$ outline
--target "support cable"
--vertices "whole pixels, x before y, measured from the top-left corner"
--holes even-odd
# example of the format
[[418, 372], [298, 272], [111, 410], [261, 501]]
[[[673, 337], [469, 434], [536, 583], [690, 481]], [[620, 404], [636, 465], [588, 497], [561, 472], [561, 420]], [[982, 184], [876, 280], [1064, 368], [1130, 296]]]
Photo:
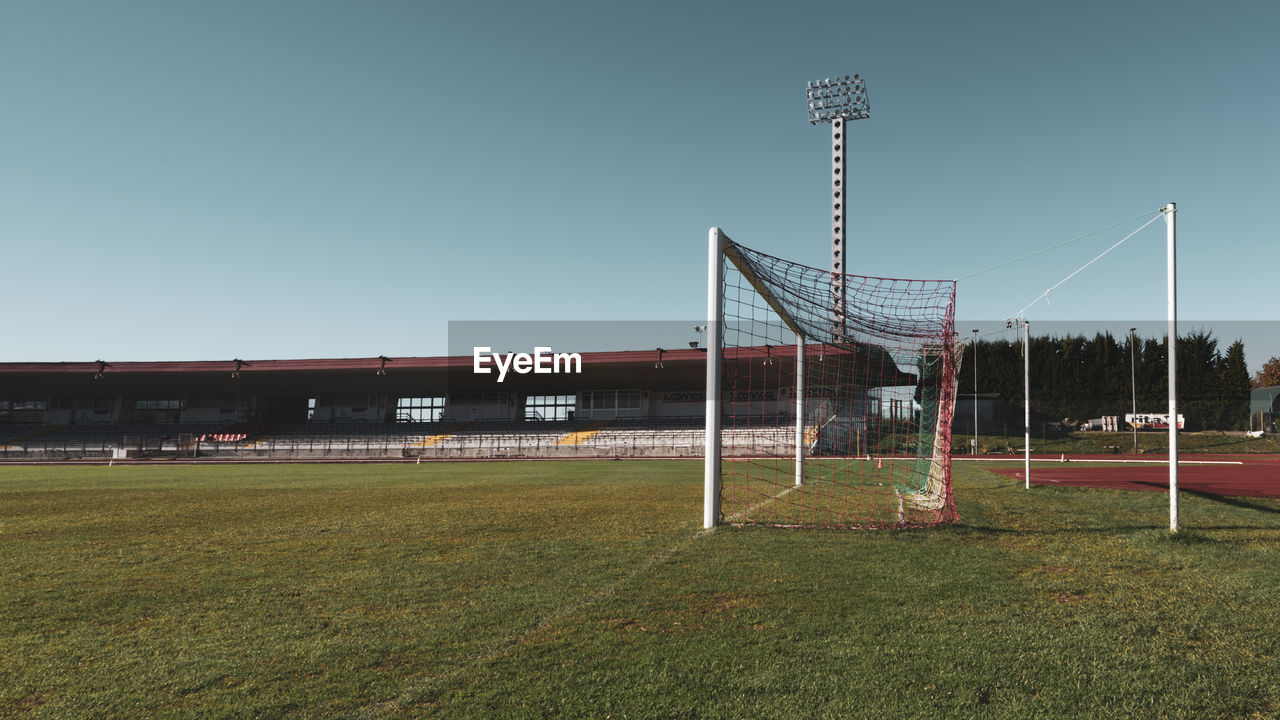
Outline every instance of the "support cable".
[[[1045, 290], [1031, 301], [1019, 309], [1001, 314], [1009, 318], [1022, 319], [1027, 310], [1043, 299], [1047, 301], [1050, 294], [1058, 288], [1163, 216], [1164, 211], [1161, 209], [1145, 223], [1069, 274]], [[1147, 213], [1058, 244], [967, 276], [959, 279], [971, 278], [979, 274], [1025, 259], [1097, 234], [1139, 218], [1146, 217]], [[992, 323], [980, 329], [979, 336], [986, 337], [991, 328], [1005, 324], [1003, 319]], [[1002, 331], [1008, 328], [1000, 327]]]
[[[1147, 217], [1151, 213], [1144, 213], [1136, 216], [1078, 236], [1024, 255], [969, 274], [956, 279], [957, 282], [975, 277], [986, 273], [1048, 252], [1102, 233], [1119, 226]], [[1156, 211], [1157, 217], [1164, 211]]]

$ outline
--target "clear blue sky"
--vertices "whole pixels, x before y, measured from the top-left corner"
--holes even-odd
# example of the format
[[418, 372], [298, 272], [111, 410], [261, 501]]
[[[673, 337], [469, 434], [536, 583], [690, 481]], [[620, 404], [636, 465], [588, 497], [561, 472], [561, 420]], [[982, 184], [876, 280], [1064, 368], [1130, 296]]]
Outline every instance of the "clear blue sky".
[[[142, 360], [432, 355], [446, 352], [449, 320], [660, 320], [698, 318], [705, 310], [705, 232], [718, 224], [740, 243], [817, 266], [829, 264], [828, 129], [806, 123], [805, 81], [856, 71], [868, 79], [871, 117], [850, 126], [852, 272], [953, 279], [1176, 201], [1179, 208], [1180, 313], [1185, 320], [1274, 320], [1280, 144], [1277, 131], [1280, 5], [1268, 2], [776, 2], [218, 2], [41, 0], [0, 4], [0, 229], [5, 245], [3, 360]], [[1159, 221], [1026, 313], [1032, 319], [1159, 320], [1165, 313], [1164, 225]], [[959, 284], [959, 316], [1000, 319], [1124, 235], [1120, 229]], [[1267, 359], [1250, 349], [1251, 370]]]

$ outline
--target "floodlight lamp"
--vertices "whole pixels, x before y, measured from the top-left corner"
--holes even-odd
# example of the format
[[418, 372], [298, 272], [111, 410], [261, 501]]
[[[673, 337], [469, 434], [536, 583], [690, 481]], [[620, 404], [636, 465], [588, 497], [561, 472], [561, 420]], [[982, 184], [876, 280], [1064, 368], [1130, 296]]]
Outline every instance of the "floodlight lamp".
[[869, 117], [869, 103], [866, 92], [865, 81], [858, 75], [812, 82], [807, 83], [808, 114], [811, 124], [825, 124], [838, 119], [863, 119]]

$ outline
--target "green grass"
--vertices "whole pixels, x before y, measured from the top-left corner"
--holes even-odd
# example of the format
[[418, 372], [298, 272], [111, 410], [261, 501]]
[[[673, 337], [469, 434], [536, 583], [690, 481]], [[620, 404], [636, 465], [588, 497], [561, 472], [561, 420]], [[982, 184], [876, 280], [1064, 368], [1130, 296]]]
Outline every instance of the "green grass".
[[929, 525], [942, 521], [943, 515], [940, 507], [917, 509], [910, 500], [929, 488], [929, 460], [903, 457], [870, 461], [845, 458], [809, 457], [804, 462], [805, 478], [801, 487], [794, 486], [794, 460], [769, 458], [726, 462], [724, 468], [721, 514], [730, 521], [784, 527], [894, 527], [904, 523], [913, 526]]
[[859, 717], [1273, 717], [1280, 713], [1280, 603], [1280, 501], [1182, 496], [1182, 534], [1169, 536], [1165, 494], [1022, 486], [967, 463], [956, 466], [960, 525], [925, 530], [853, 532], [731, 528], [700, 534], [701, 465], [691, 461], [603, 461], [349, 466], [97, 467], [0, 468], [0, 717], [459, 717], [768, 718]]

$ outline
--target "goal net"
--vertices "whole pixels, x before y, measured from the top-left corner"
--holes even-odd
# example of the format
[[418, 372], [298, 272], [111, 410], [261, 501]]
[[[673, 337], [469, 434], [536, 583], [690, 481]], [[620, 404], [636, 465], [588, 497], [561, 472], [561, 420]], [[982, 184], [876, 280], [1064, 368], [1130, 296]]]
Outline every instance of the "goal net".
[[707, 454], [704, 526], [731, 523], [802, 527], [867, 528], [931, 525], [955, 521], [950, 462], [951, 426], [956, 391], [955, 282], [872, 278], [820, 270], [750, 250], [712, 228], [710, 251], [707, 398]]

